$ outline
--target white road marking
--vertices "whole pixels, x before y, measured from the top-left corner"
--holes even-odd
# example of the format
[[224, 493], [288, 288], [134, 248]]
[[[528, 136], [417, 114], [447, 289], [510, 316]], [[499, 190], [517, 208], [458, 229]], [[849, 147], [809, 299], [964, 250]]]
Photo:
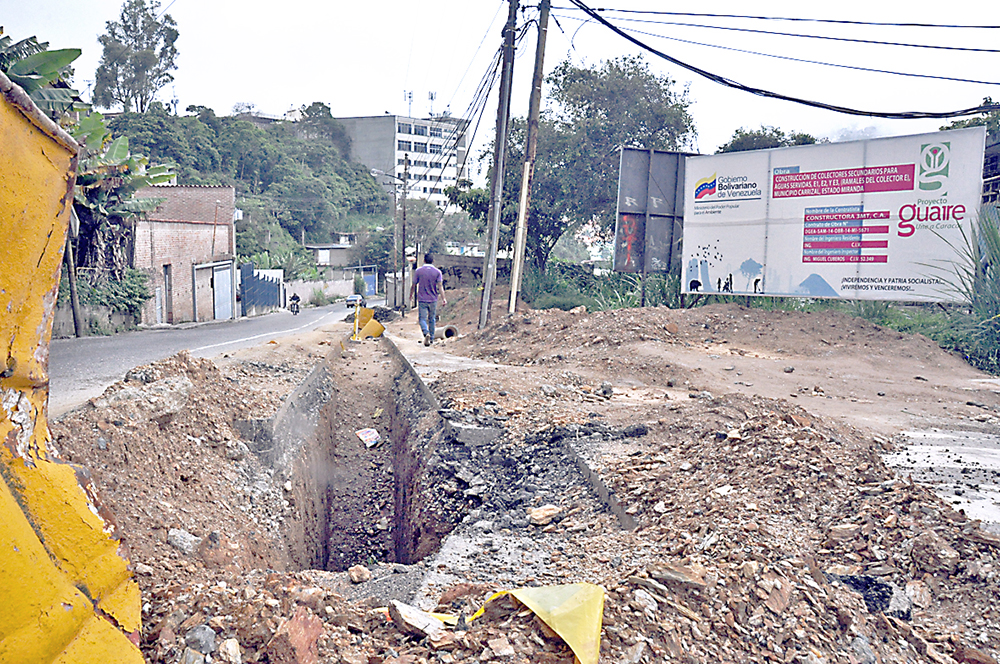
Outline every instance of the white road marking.
[[309, 328], [317, 326], [327, 318], [335, 313], [331, 311], [324, 315], [316, 321], [291, 329], [260, 334], [194, 348], [190, 352], [194, 353], [224, 346], [231, 345], [267, 337], [276, 337], [285, 336]]

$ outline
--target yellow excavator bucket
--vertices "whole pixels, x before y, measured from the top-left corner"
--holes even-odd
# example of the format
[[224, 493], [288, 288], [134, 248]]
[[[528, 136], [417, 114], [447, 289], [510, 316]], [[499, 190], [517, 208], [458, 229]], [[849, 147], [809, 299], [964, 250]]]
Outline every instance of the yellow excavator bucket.
[[71, 137], [43, 115], [19, 87], [0, 74], [0, 335], [0, 404], [0, 662], [47, 663], [139, 663], [144, 661], [137, 646], [140, 627], [140, 593], [119, 550], [115, 523], [101, 505], [86, 469], [61, 461], [52, 447], [47, 422], [48, 392], [48, 352], [63, 254], [72, 205], [78, 147]]

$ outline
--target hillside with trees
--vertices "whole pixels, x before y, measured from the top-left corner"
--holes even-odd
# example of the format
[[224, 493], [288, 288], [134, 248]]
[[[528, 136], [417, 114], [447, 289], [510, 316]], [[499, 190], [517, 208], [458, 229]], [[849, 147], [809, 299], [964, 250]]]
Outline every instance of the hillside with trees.
[[391, 198], [380, 188], [362, 164], [349, 162], [350, 142], [343, 129], [332, 116], [329, 107], [318, 102], [302, 109], [302, 120], [295, 122], [254, 123], [252, 115], [218, 116], [212, 109], [201, 106], [188, 107], [189, 115], [172, 115], [165, 106], [154, 102], [146, 113], [122, 113], [108, 122], [113, 133], [128, 136], [131, 145], [154, 160], [174, 163], [179, 185], [231, 185], [236, 189], [238, 205], [245, 213], [238, 225], [237, 250], [243, 256], [265, 253], [289, 253], [297, 244], [331, 242], [338, 231], [363, 229], [378, 223], [389, 224]]

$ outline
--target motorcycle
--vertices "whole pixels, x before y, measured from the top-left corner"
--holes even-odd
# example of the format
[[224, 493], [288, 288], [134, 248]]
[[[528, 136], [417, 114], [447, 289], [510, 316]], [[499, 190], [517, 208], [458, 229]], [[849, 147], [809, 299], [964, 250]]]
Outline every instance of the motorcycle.
[[289, 304], [289, 309], [293, 315], [298, 315], [300, 309], [298, 300], [292, 300]]

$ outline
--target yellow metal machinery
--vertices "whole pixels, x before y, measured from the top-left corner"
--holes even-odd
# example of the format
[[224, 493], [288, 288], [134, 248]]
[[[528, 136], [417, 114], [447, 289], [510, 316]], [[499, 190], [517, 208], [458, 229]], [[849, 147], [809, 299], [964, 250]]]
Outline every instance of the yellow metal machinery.
[[0, 510], [0, 663], [138, 663], [144, 661], [137, 645], [140, 627], [140, 592], [119, 549], [114, 521], [100, 503], [86, 469], [61, 461], [52, 446], [47, 421], [48, 393], [48, 352], [62, 260], [72, 203], [78, 147], [72, 138], [42, 114], [21, 89], [0, 73], [0, 353]]

